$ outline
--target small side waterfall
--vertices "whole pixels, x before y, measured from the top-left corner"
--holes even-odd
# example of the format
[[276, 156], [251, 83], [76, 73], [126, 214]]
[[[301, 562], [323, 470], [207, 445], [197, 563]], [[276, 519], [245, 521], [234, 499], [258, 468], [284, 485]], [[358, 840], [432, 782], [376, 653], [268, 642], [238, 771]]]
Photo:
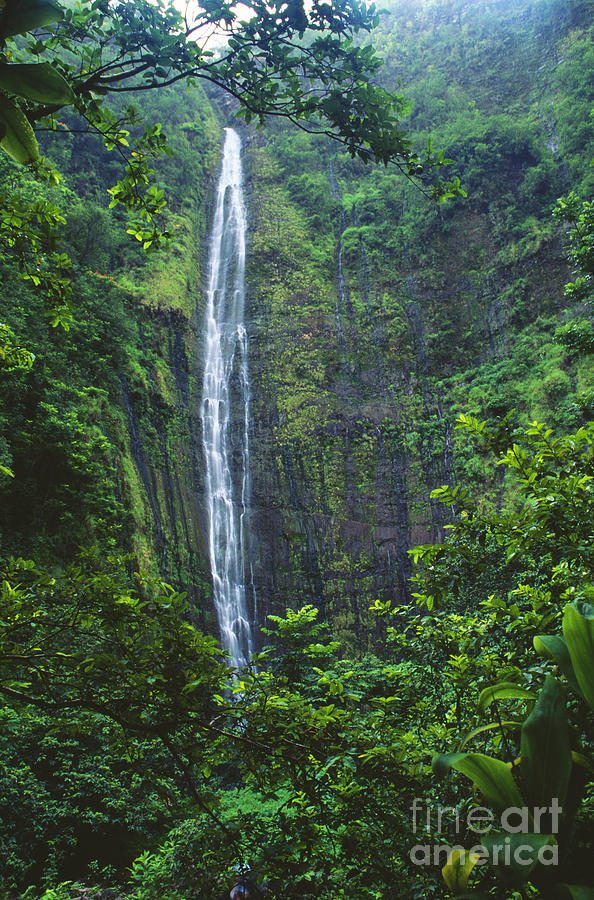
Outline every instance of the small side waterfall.
[[205, 326], [205, 362], [201, 412], [203, 427], [203, 447], [206, 464], [206, 497], [209, 519], [209, 549], [214, 591], [214, 600], [223, 646], [230, 653], [232, 666], [240, 667], [246, 663], [252, 652], [252, 635], [247, 606], [245, 571], [248, 563], [247, 515], [250, 495], [249, 466], [249, 419], [250, 393], [247, 332], [244, 324], [246, 219], [243, 194], [240, 138], [234, 130], [227, 127], [223, 153], [222, 170], [218, 185], [210, 248]]

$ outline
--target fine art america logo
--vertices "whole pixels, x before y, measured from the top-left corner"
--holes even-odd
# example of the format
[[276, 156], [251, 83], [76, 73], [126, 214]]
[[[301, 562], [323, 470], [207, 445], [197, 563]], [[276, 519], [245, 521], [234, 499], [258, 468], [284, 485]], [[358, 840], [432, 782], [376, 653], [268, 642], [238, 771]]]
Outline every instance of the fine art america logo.
[[418, 843], [409, 851], [412, 863], [419, 866], [445, 866], [454, 853], [463, 861], [468, 854], [475, 866], [490, 862], [497, 866], [520, 866], [533, 867], [537, 862], [547, 866], [558, 865], [558, 848], [555, 837], [559, 829], [559, 819], [562, 809], [557, 799], [553, 799], [550, 807], [508, 807], [497, 818], [488, 808], [481, 806], [472, 807], [462, 814], [457, 807], [433, 807], [416, 797], [411, 807], [413, 832], [422, 840], [420, 832], [426, 837], [440, 833], [470, 834], [471, 841], [476, 835], [476, 844], [469, 849], [458, 844], [436, 843]]

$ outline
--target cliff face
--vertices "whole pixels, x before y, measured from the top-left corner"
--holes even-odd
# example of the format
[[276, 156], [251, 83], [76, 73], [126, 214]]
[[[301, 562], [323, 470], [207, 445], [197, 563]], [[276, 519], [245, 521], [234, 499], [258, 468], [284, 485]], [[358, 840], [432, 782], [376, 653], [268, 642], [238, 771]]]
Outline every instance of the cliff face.
[[[252, 399], [250, 531], [253, 551], [247, 576], [255, 591], [255, 618], [263, 625], [267, 613], [314, 602], [349, 647], [363, 650], [382, 637], [368, 608], [377, 601], [410, 599], [410, 546], [442, 537], [451, 512], [429, 496], [443, 483], [466, 483], [489, 503], [504, 504], [508, 493], [475, 447], [458, 437], [452, 424], [460, 412], [495, 421], [515, 406], [519, 419], [538, 418], [560, 427], [574, 427], [587, 415], [592, 376], [591, 356], [573, 357], [553, 339], [555, 327], [572, 313], [562, 292], [568, 277], [562, 232], [551, 221], [554, 198], [572, 188], [586, 195], [591, 184], [591, 38], [585, 6], [579, 3], [512, 3], [397, 5], [372, 37], [386, 58], [385, 81], [392, 88], [403, 78], [414, 104], [409, 123], [413, 141], [443, 148], [469, 192], [469, 199], [434, 207], [399, 173], [356, 163], [324, 139], [272, 124], [266, 132], [243, 132], [249, 215], [248, 292]], [[104, 209], [111, 176], [109, 156], [65, 151], [50, 137], [47, 145], [65, 171], [69, 250], [77, 266], [78, 320], [69, 336], [48, 331], [34, 297], [17, 303], [16, 274], [3, 262], [5, 318], [39, 357], [30, 378], [1, 383], [0, 462], [15, 468], [15, 484], [1, 483], [0, 552], [70, 560], [78, 543], [131, 552], [131, 567], [141, 567], [188, 591], [196, 617], [207, 630], [216, 629], [205, 546], [204, 482], [200, 419], [204, 269], [212, 192], [220, 155], [221, 131], [211, 104], [201, 92], [156, 95], [148, 118], [163, 121], [176, 155], [159, 163], [158, 176], [169, 196], [175, 239], [169, 251], [147, 258], [130, 246], [122, 219]]]
[[[252, 443], [253, 527], [257, 537], [256, 587], [265, 611], [313, 601], [338, 629], [363, 637], [369, 629], [367, 608], [369, 598], [405, 591], [409, 524], [413, 522], [415, 495], [422, 507], [422, 493], [410, 472], [399, 421], [403, 411], [396, 386], [389, 391], [379, 367], [362, 366], [360, 344], [362, 338], [353, 319], [353, 303], [339, 272], [340, 206], [328, 189], [329, 203], [338, 219], [336, 235], [332, 230], [314, 243], [306, 218], [291, 200], [272, 154], [265, 150], [254, 150], [250, 157], [253, 191], [250, 204], [253, 236], [250, 258], [250, 281], [254, 435]], [[426, 515], [419, 514], [417, 535], [425, 533]]]
[[487, 469], [479, 451], [459, 439], [453, 426], [459, 412], [495, 421], [516, 407], [518, 419], [538, 418], [565, 428], [581, 419], [580, 396], [592, 374], [588, 359], [575, 360], [553, 340], [555, 327], [568, 317], [562, 286], [568, 277], [563, 238], [550, 219], [555, 197], [573, 186], [586, 190], [589, 168], [570, 145], [567, 106], [583, 97], [582, 88], [571, 87], [577, 61], [588, 40], [583, 13], [549, 4], [478, 4], [450, 16], [444, 8], [398, 10], [386, 17], [375, 38], [388, 58], [386, 81], [393, 88], [408, 66], [407, 90], [417, 102], [410, 122], [415, 140], [424, 141], [430, 128], [436, 145], [454, 158], [470, 199], [434, 208], [398, 175], [354, 163], [321, 140], [273, 128], [266, 139], [252, 140], [248, 157], [251, 180], [250, 331], [253, 382], [253, 530], [257, 538], [254, 569], [261, 614], [309, 602], [317, 605], [347, 643], [363, 649], [380, 637], [368, 608], [377, 600], [409, 600], [410, 546], [442, 538], [451, 512], [429, 496], [434, 487], [460, 481], [479, 491], [487, 502], [505, 502], [498, 474]]

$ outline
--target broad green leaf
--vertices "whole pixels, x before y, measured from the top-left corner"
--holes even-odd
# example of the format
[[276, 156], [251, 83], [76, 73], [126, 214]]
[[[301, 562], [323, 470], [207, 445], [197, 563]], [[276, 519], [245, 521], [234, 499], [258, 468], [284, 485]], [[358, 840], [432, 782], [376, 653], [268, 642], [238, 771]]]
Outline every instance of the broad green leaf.
[[52, 104], [68, 104], [74, 101], [74, 94], [68, 82], [48, 63], [40, 63], [38, 64], [24, 64], [0, 65], [0, 89], [9, 93], [13, 93], [36, 102]]
[[5, 152], [19, 163], [25, 164], [35, 161], [39, 156], [38, 144], [30, 124], [23, 113], [7, 100], [4, 96], [0, 94], [0, 128], [5, 128], [5, 133], [0, 142], [0, 146]]
[[569, 741], [569, 733], [564, 688], [556, 678], [548, 675], [534, 707], [522, 726], [520, 751], [521, 761], [520, 769], [524, 796], [530, 806], [550, 806], [552, 799], [557, 798], [559, 804], [563, 805], [567, 791], [572, 766]]
[[453, 891], [458, 893], [467, 887], [468, 881], [473, 868], [480, 859], [480, 855], [472, 852], [457, 849], [453, 849], [446, 864], [442, 869], [442, 875], [447, 886]]
[[564, 884], [558, 886], [566, 891], [573, 900], [594, 900], [594, 887], [575, 885], [570, 885]]
[[482, 714], [494, 700], [505, 699], [517, 699], [536, 700], [536, 695], [531, 691], [511, 682], [503, 682], [486, 688], [480, 693], [478, 704], [479, 710]]
[[11, 469], [0, 464], [0, 473], [9, 477], [10, 477], [14, 478], [14, 474]]
[[55, 0], [6, 0], [6, 4], [0, 19], [0, 35], [5, 38], [55, 23], [63, 18], [65, 12]]
[[444, 774], [451, 768], [455, 769], [470, 778], [482, 793], [486, 801], [498, 809], [523, 806], [524, 804], [509, 767], [506, 763], [480, 753], [454, 753], [434, 757], [432, 764], [434, 772], [439, 775]]
[[571, 685], [578, 693], [581, 693], [575, 674], [566, 642], [560, 635], [539, 635], [534, 637], [533, 644], [536, 651], [539, 655], [547, 657], [553, 660]]
[[581, 609], [577, 603], [570, 603], [565, 607], [563, 619], [563, 632], [577, 681], [582, 694], [592, 709], [594, 709], [594, 607], [588, 604], [581, 604]]
[[538, 853], [546, 846], [555, 847], [557, 840], [552, 834], [525, 833], [521, 832], [517, 833], [492, 831], [482, 836], [481, 842], [488, 852], [490, 864], [513, 870], [516, 875], [525, 880], [538, 863]]
[[594, 887], [578, 885], [559, 884], [555, 887], [559, 889], [562, 895], [573, 900], [594, 900]]
[[500, 722], [489, 723], [476, 728], [467, 733], [458, 746], [458, 750], [461, 751], [469, 741], [478, 736], [487, 732], [500, 730], [502, 728], [516, 729], [520, 728], [521, 723], [513, 720], [506, 720], [499, 723]]

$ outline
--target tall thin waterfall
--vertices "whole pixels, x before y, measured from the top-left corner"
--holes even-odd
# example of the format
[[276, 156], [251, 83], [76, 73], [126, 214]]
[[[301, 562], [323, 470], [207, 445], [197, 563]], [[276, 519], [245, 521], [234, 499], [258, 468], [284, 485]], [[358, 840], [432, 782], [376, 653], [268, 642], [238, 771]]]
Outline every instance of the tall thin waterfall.
[[204, 376], [201, 412], [203, 427], [203, 446], [206, 464], [206, 496], [209, 518], [209, 549], [214, 591], [214, 600], [223, 646], [230, 653], [232, 665], [237, 668], [246, 663], [252, 651], [252, 635], [247, 606], [245, 576], [248, 560], [247, 516], [250, 490], [249, 471], [249, 417], [250, 393], [247, 332], [244, 324], [246, 219], [243, 195], [240, 138], [234, 130], [226, 128], [222, 168], [218, 185], [210, 248], [205, 326], [206, 335]]

